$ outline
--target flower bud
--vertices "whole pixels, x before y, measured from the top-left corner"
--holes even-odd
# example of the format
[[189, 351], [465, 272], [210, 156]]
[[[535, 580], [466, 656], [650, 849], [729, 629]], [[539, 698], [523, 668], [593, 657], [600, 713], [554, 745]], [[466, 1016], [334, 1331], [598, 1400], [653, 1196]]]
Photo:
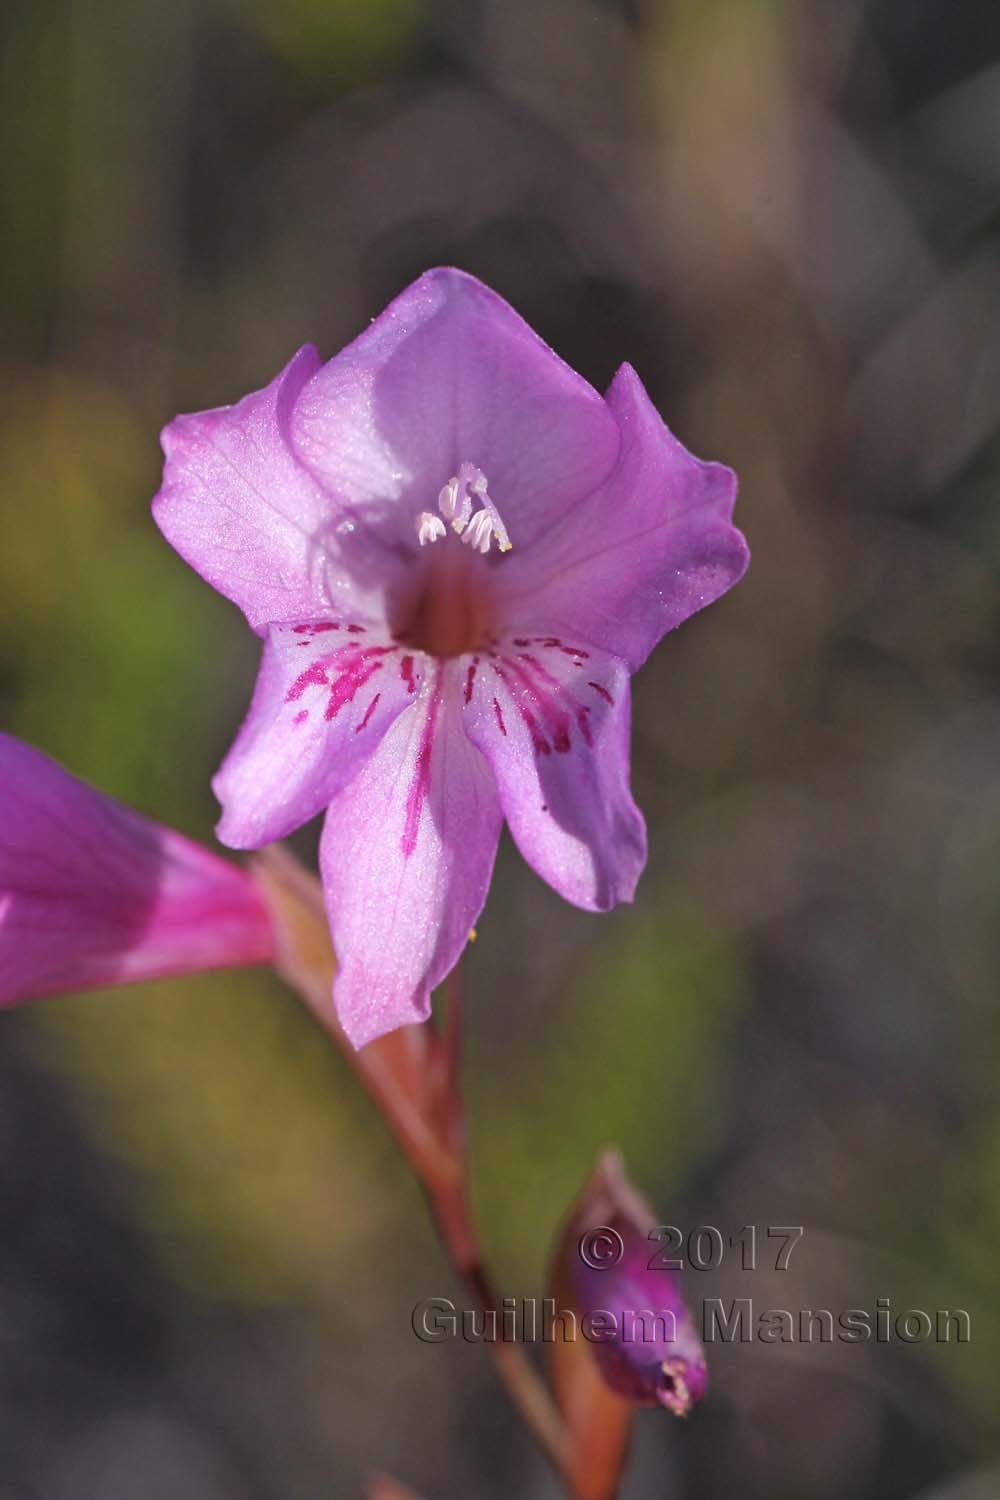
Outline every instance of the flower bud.
[[704, 1396], [707, 1384], [705, 1353], [682, 1295], [678, 1273], [659, 1264], [663, 1252], [651, 1234], [657, 1225], [653, 1211], [627, 1180], [620, 1156], [609, 1151], [602, 1157], [573, 1210], [561, 1244], [565, 1275], [560, 1279], [580, 1320], [580, 1327], [607, 1385], [627, 1401], [640, 1405], [662, 1405], [682, 1417]]

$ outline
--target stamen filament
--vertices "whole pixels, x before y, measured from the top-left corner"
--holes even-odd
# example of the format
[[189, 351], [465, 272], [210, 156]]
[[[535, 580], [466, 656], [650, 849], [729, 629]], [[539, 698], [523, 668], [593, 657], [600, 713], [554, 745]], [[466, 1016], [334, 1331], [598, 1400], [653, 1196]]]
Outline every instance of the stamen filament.
[[[417, 536], [421, 546], [434, 542], [446, 535], [445, 522], [466, 544], [487, 555], [494, 537], [501, 552], [511, 550], [511, 542], [499, 513], [488, 493], [487, 477], [473, 465], [463, 462], [458, 471], [438, 493], [438, 508], [443, 521], [429, 512], [421, 512], [416, 519]], [[481, 508], [473, 512], [473, 499], [479, 502]]]
[[446, 536], [446, 527], [440, 517], [424, 510], [416, 517], [416, 527], [419, 545], [424, 546]]

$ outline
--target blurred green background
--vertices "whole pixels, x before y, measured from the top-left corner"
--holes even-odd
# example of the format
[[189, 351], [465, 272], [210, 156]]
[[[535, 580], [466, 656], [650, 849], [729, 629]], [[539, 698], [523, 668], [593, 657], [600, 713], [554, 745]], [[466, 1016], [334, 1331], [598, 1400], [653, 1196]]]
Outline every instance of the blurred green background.
[[[615, 1141], [666, 1222], [806, 1226], [788, 1273], [690, 1277], [692, 1297], [752, 1295], [759, 1306], [968, 1308], [972, 1344], [714, 1348], [711, 1399], [684, 1427], [657, 1413], [642, 1418], [625, 1497], [984, 1500], [1000, 1491], [997, 1399], [1000, 1059], [1000, 12], [994, 0], [364, 0], [33, 0], [8, 0], [1, 21], [0, 722], [144, 812], [210, 840], [215, 811], [207, 783], [249, 700], [256, 648], [235, 610], [205, 588], [158, 537], [147, 510], [160, 473], [156, 433], [173, 413], [227, 402], [266, 382], [304, 340], [331, 355], [428, 264], [455, 263], [486, 279], [599, 388], [629, 358], [684, 442], [737, 468], [754, 566], [739, 590], [666, 641], [635, 684], [634, 787], [650, 823], [652, 858], [635, 907], [598, 920], [566, 908], [505, 848], [469, 967], [468, 1078], [478, 1203], [504, 1294], [540, 1294], [552, 1231], [601, 1146]], [[56, 1001], [4, 1017], [0, 1045], [0, 1500], [308, 1500], [356, 1494], [373, 1464], [436, 1496], [552, 1496], [553, 1487], [508, 1411], [482, 1349], [419, 1344], [409, 1326], [415, 1300], [458, 1293], [439, 1261], [419, 1197], [350, 1076], [276, 981], [240, 974]]]

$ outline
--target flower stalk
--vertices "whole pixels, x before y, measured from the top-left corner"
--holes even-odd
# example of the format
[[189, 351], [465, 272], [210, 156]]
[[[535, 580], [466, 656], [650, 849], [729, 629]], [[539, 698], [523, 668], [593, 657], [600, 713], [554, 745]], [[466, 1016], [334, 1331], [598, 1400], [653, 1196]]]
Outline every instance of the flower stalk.
[[[460, 1068], [462, 1017], [461, 978], [457, 967], [448, 978], [446, 1018], [441, 1030], [433, 1022], [399, 1029], [356, 1051], [342, 1029], [330, 1000], [335, 959], [325, 918], [321, 886], [285, 849], [274, 845], [258, 854], [252, 867], [273, 912], [278, 932], [277, 971], [297, 994], [330, 1037], [375, 1104], [423, 1189], [442, 1249], [479, 1311], [500, 1313], [501, 1305], [486, 1267], [471, 1207]], [[545, 1383], [521, 1345], [501, 1340], [489, 1344], [498, 1374], [522, 1420], [573, 1498], [581, 1494], [573, 1480], [574, 1462], [569, 1431]]]

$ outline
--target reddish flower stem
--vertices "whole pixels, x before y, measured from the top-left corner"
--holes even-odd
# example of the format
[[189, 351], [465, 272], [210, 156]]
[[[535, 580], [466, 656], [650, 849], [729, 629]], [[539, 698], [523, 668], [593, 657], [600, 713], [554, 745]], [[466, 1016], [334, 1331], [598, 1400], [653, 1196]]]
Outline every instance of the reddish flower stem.
[[[480, 1311], [501, 1314], [501, 1304], [486, 1269], [470, 1202], [460, 1068], [462, 1006], [459, 969], [448, 979], [446, 1028], [439, 1032], [431, 1022], [401, 1030], [357, 1051], [348, 1041], [332, 1009], [331, 990], [335, 965], [319, 883], [286, 851], [274, 845], [256, 857], [254, 867], [275, 917], [279, 933], [278, 971], [326, 1031], [375, 1104], [422, 1186], [443, 1251]], [[573, 1479], [573, 1450], [569, 1431], [547, 1387], [521, 1345], [500, 1339], [486, 1343], [500, 1378], [522, 1420], [572, 1496], [581, 1493]]]
[[[438, 1183], [427, 1177], [421, 1178], [442, 1247], [481, 1312], [494, 1312], [499, 1323], [502, 1306], [485, 1265], [470, 1202], [460, 1070], [462, 1015], [461, 964], [457, 965], [446, 983], [447, 1005], [444, 1032], [438, 1034], [438, 1051], [445, 1071], [443, 1125], [451, 1156], [461, 1169], [449, 1182]], [[521, 1345], [501, 1339], [487, 1342], [500, 1377], [522, 1419], [557, 1472], [568, 1483], [572, 1459], [570, 1434], [549, 1391]]]

